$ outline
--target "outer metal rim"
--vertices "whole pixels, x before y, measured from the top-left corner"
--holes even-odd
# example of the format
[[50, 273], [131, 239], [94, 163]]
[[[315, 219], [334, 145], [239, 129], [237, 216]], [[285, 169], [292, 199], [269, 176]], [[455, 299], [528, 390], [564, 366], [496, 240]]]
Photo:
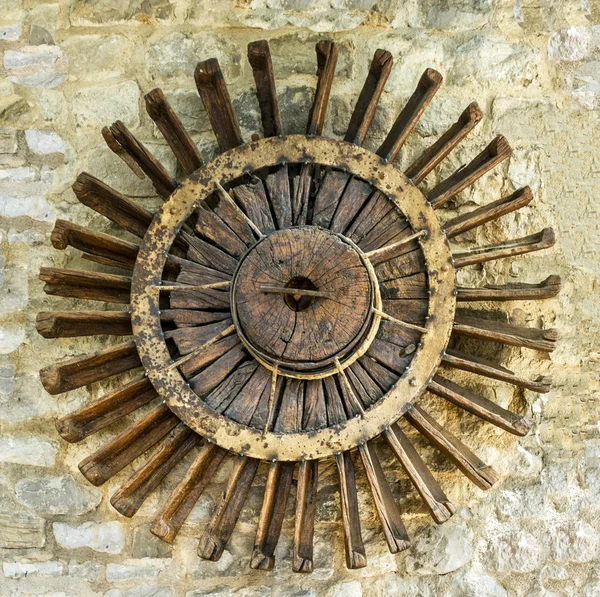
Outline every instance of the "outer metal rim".
[[[451, 333], [455, 307], [455, 282], [450, 249], [437, 217], [421, 192], [397, 169], [369, 151], [344, 142], [326, 138], [295, 135], [268, 138], [236, 148], [220, 155], [190, 176], [173, 194], [156, 215], [143, 240], [134, 269], [132, 283], [132, 326], [137, 347], [144, 367], [155, 388], [171, 409], [183, 422], [209, 440], [226, 449], [260, 459], [293, 461], [322, 458], [354, 448], [361, 442], [372, 439], [400, 418], [408, 406], [422, 394], [439, 365]], [[354, 418], [341, 425], [315, 431], [290, 434], [261, 433], [215, 413], [198, 398], [177, 369], [166, 369], [171, 360], [161, 328], [158, 293], [151, 290], [160, 284], [166, 256], [179, 230], [198, 202], [214, 190], [217, 182], [226, 185], [242, 174], [278, 164], [312, 162], [344, 170], [367, 181], [389, 197], [404, 213], [414, 230], [427, 229], [429, 233], [421, 243], [428, 273], [430, 292], [428, 330], [416, 352], [410, 367], [390, 391], [361, 417]]]

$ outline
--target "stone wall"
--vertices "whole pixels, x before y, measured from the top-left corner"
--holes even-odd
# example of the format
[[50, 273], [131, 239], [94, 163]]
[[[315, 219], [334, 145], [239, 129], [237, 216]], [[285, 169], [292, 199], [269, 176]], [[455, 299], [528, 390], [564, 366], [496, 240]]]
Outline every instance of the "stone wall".
[[[506, 596], [600, 595], [600, 378], [600, 257], [600, 118], [600, 2], [591, 0], [235, 0], [0, 0], [0, 547], [0, 595], [151, 597], [217, 595], [353, 596], [390, 595]], [[86, 267], [76, 253], [51, 251], [48, 236], [57, 217], [116, 233], [105, 220], [77, 203], [70, 187], [79, 171], [87, 170], [151, 208], [158, 203], [147, 181], [137, 180], [103, 144], [99, 127], [120, 118], [158, 155], [174, 166], [164, 143], [143, 109], [143, 94], [160, 85], [208, 159], [216, 145], [191, 77], [197, 61], [215, 56], [221, 61], [245, 136], [261, 130], [245, 44], [266, 37], [271, 43], [286, 132], [303, 132], [315, 82], [314, 42], [325, 36], [339, 43], [340, 55], [326, 126], [327, 135], [342, 135], [375, 48], [387, 48], [396, 61], [366, 146], [376, 148], [425, 67], [435, 67], [446, 80], [397, 162], [402, 166], [447, 128], [469, 101], [478, 100], [486, 116], [467, 144], [437, 169], [428, 184], [452, 171], [502, 131], [516, 150], [509, 163], [489, 174], [441, 212], [444, 219], [529, 184], [536, 194], [532, 206], [470, 234], [464, 246], [521, 236], [551, 225], [557, 230], [558, 244], [548, 252], [461, 271], [461, 282], [475, 285], [504, 280], [536, 282], [555, 272], [563, 277], [564, 290], [556, 301], [504, 304], [512, 321], [533, 326], [557, 327], [562, 339], [549, 359], [527, 350], [489, 347], [508, 366], [526, 375], [553, 374], [555, 388], [547, 395], [513, 391], [504, 384], [470, 384], [489, 397], [533, 418], [534, 429], [520, 441], [426, 397], [429, 406], [481, 456], [501, 473], [501, 482], [486, 494], [471, 486], [444, 459], [414, 438], [449, 496], [461, 508], [446, 525], [434, 526], [402, 471], [395, 473], [394, 488], [413, 539], [412, 548], [398, 556], [388, 555], [367, 490], [362, 484], [360, 497], [369, 567], [358, 571], [345, 570], [337, 491], [331, 469], [322, 476], [314, 575], [293, 575], [289, 561], [294, 504], [291, 498], [273, 573], [264, 574], [248, 569], [265, 472], [261, 472], [231, 544], [218, 564], [196, 558], [197, 539], [229, 474], [226, 467], [199, 502], [173, 547], [159, 542], [148, 531], [154, 512], [183, 473], [178, 469], [132, 521], [116, 514], [107, 501], [125, 473], [101, 488], [90, 487], [77, 471], [77, 463], [116, 431], [102, 432], [77, 445], [66, 445], [55, 432], [52, 420], [99, 395], [96, 386], [53, 397], [44, 392], [36, 375], [40, 366], [102, 346], [97, 338], [43, 341], [34, 330], [38, 310], [72, 309], [74, 301], [45, 296], [37, 276], [40, 265]]]

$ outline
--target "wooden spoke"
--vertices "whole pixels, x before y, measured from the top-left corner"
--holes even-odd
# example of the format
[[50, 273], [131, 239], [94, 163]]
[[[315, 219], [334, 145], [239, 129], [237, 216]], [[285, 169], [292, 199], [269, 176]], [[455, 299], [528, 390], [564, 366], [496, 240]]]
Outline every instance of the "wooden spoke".
[[196, 351], [184, 362], [179, 365], [181, 372], [186, 378], [190, 378], [196, 374], [209, 364], [215, 361], [224, 355], [233, 348], [241, 344], [238, 336], [233, 334], [217, 341], [201, 351]]
[[221, 152], [223, 152], [243, 144], [241, 133], [235, 112], [217, 59], [214, 58], [198, 63], [195, 72], [195, 82], [215, 135]]
[[405, 170], [405, 174], [415, 184], [421, 183], [428, 174], [446, 157], [451, 153], [468, 134], [481, 120], [483, 116], [481, 109], [476, 102], [472, 102], [464, 111], [456, 122], [432, 145], [426, 150]]
[[270, 392], [270, 383], [271, 376], [268, 370], [262, 366], [258, 366], [248, 381], [223, 412], [225, 416], [245, 425], [249, 424], [258, 407], [259, 402], [264, 394]]
[[294, 572], [313, 572], [313, 549], [314, 523], [316, 511], [318, 478], [318, 460], [301, 461], [298, 470], [294, 544], [292, 566]]
[[324, 228], [329, 228], [332, 219], [341, 197], [351, 177], [347, 173], [334, 170], [330, 170], [326, 174], [324, 179], [315, 198], [314, 208], [313, 213], [312, 224]]
[[[366, 556], [362, 538], [354, 466], [349, 452], [335, 454], [335, 460], [339, 478], [340, 488], [340, 499], [345, 541], [346, 559], [346, 564], [349, 569], [356, 569], [366, 566]], [[325, 390], [328, 422], [331, 426], [343, 423], [347, 417], [342, 402], [340, 394], [333, 377], [328, 377], [323, 380]]]
[[79, 201], [136, 236], [142, 239], [154, 216], [150, 212], [136, 204], [124, 195], [113, 189], [88, 173], [80, 173], [72, 188]]
[[428, 386], [429, 391], [448, 400], [457, 406], [500, 428], [516, 435], [523, 436], [529, 432], [531, 424], [526, 418], [507, 410], [463, 387], [436, 374]]
[[524, 300], [537, 300], [553, 298], [557, 296], [560, 291], [561, 283], [560, 276], [552, 275], [542, 282], [538, 284], [527, 284], [521, 283], [502, 285], [487, 285], [482, 288], [475, 288], [457, 287], [457, 301], [501, 301]]
[[394, 453], [401, 463], [411, 481], [417, 490], [430, 512], [435, 521], [440, 524], [448, 520], [455, 513], [455, 507], [446, 496], [441, 488], [410, 441], [396, 423], [384, 433], [389, 445]]
[[118, 512], [127, 517], [132, 517], [139, 509], [148, 496], [156, 489], [168, 474], [200, 441], [200, 436], [183, 424], [179, 424], [176, 428], [174, 434], [162, 444], [149, 460], [128, 479], [111, 497], [110, 503]]
[[263, 127], [264, 137], [278, 136], [283, 134], [283, 131], [273, 68], [268, 42], [264, 40], [252, 42], [248, 45], [248, 59], [252, 69], [255, 82]]
[[292, 226], [292, 212], [289, 174], [287, 165], [282, 165], [276, 172], [268, 175], [265, 181], [265, 185], [273, 210], [276, 221], [276, 224], [279, 229]]
[[512, 150], [508, 142], [503, 136], [499, 135], [477, 156], [468, 164], [459, 168], [456, 172], [441, 182], [426, 195], [434, 208], [439, 208], [444, 204], [473, 183], [486, 173], [511, 155]]
[[132, 270], [137, 256], [138, 245], [118, 239], [110, 235], [92, 231], [84, 227], [64, 220], [58, 219], [52, 232], [50, 239], [54, 248], [63, 250], [70, 246], [88, 254], [86, 257], [100, 257], [104, 263], [125, 269]]
[[170, 304], [172, 308], [195, 309], [205, 309], [224, 310], [229, 309], [230, 301], [229, 293], [225, 290], [212, 288], [198, 289], [177, 289], [170, 290]]
[[451, 433], [436, 422], [426, 411], [415, 405], [411, 405], [404, 416], [428, 441], [448, 457], [463, 473], [467, 477], [481, 489], [486, 490], [492, 487], [499, 478], [497, 473], [489, 466], [484, 463]]
[[229, 318], [197, 327], [189, 327], [172, 330], [166, 332], [165, 337], [173, 339], [179, 351], [182, 355], [191, 353], [195, 350], [204, 349], [209, 341], [215, 341], [223, 337], [223, 332], [234, 333], [230, 329], [233, 321]]
[[321, 135], [323, 127], [337, 60], [338, 56], [337, 48], [333, 42], [323, 40], [316, 43], [317, 65], [317, 74], [318, 80], [314, 98], [310, 113], [309, 121], [307, 131], [307, 135]]
[[383, 143], [376, 153], [389, 163], [394, 160], [409, 134], [412, 130], [440, 87], [443, 79], [440, 73], [428, 67], [421, 77], [414, 92], [404, 107], [399, 114], [395, 122]]
[[451, 367], [475, 373], [483, 376], [502, 381], [540, 393], [547, 393], [550, 389], [550, 384], [548, 379], [543, 379], [539, 381], [531, 381], [519, 377], [509, 370], [496, 364], [481, 358], [451, 350], [447, 350], [442, 358], [442, 365]]
[[175, 537], [196, 503], [221, 464], [227, 452], [214, 444], [206, 442], [202, 447], [181, 481], [177, 486], [153, 522], [151, 529], [152, 533], [167, 543], [172, 543]]
[[167, 258], [169, 263], [174, 267], [178, 268], [179, 272], [177, 276], [177, 281], [183, 284], [194, 285], [202, 285], [231, 279], [231, 275], [208, 266], [199, 264], [199, 263], [169, 254]]
[[195, 285], [181, 284], [171, 285], [163, 284], [155, 286], [151, 286], [147, 287], [160, 291], [166, 291], [170, 292], [172, 291], [191, 292], [215, 289], [227, 289], [232, 283], [228, 280], [215, 282], [209, 284]]
[[39, 279], [46, 283], [44, 287], [44, 292], [49, 295], [84, 299], [114, 303], [129, 304], [130, 298], [131, 278], [123, 276], [105, 273], [42, 267], [40, 271]]
[[381, 295], [384, 300], [424, 299], [428, 298], [428, 282], [426, 273], [421, 273], [394, 280], [385, 281], [381, 286]]
[[197, 220], [195, 227], [196, 234], [206, 240], [210, 241], [227, 252], [231, 256], [238, 258], [246, 251], [248, 247], [215, 212], [208, 209], [205, 204], [200, 204], [199, 208], [196, 210]]
[[428, 234], [426, 230], [420, 230], [402, 239], [390, 244], [368, 252], [366, 253], [366, 257], [371, 260], [375, 257], [385, 253], [388, 253], [396, 249], [401, 246], [405, 245], [416, 239], [424, 237]]
[[[109, 127], [103, 128], [102, 133], [109, 147], [131, 167], [132, 160], [138, 165], [140, 170], [148, 176], [158, 194], [164, 198], [168, 198], [177, 187], [177, 183], [164, 167], [148, 150], [145, 146], [134, 137], [122, 121], [118, 120]], [[139, 170], [134, 167], [134, 172], [139, 175]], [[128, 155], [130, 159], [123, 159]]]
[[237, 344], [222, 356], [217, 359], [202, 371], [189, 380], [190, 385], [196, 394], [201, 397], [206, 396], [222, 382], [232, 371], [236, 369], [241, 362], [247, 358], [247, 354], [241, 345]]
[[443, 226], [448, 239], [466, 232], [514, 211], [518, 210], [528, 205], [534, 197], [529, 187], [523, 187], [508, 196], [452, 219]]
[[259, 462], [258, 460], [242, 456], [238, 456], [235, 460], [226, 491], [210, 521], [200, 541], [198, 555], [204, 559], [216, 561], [220, 558], [227, 543], [232, 533], [255, 476]]
[[78, 356], [45, 368], [40, 371], [40, 380], [47, 392], [53, 395], [69, 391], [107, 378], [141, 366], [134, 340], [96, 352]]
[[79, 463], [79, 469], [85, 478], [94, 485], [99, 486], [115, 475], [158, 442], [177, 426], [179, 420], [166, 405], [160, 405], [121, 434]]
[[507, 345], [524, 347], [547, 352], [551, 352], [555, 349], [558, 336], [557, 331], [553, 329], [538, 329], [515, 325], [477, 317], [457, 315], [453, 328], [453, 335], [465, 336], [490, 341], [499, 342]]
[[[377, 191], [373, 192], [372, 187], [364, 181], [351, 177], [341, 197], [334, 215], [331, 221], [330, 228], [332, 231], [341, 233], [346, 231], [346, 230], [364, 205], [369, 205], [374, 202], [376, 198], [383, 195]], [[347, 235], [357, 243], [359, 239], [352, 234], [352, 228], [349, 228]], [[367, 214], [361, 214], [362, 217], [356, 218], [355, 222], [368, 220]]]
[[235, 198], [251, 221], [255, 223], [259, 231], [263, 234], [267, 234], [275, 230], [275, 226], [262, 180], [256, 176], [255, 180], [249, 183], [237, 186], [233, 190]]
[[152, 90], [144, 96], [147, 112], [155, 123], [168, 144], [184, 172], [188, 175], [200, 168], [203, 164], [200, 152], [179, 118], [170, 105], [161, 89], [157, 88]]
[[365, 137], [373, 120], [377, 106], [385, 84], [390, 73], [393, 63], [393, 58], [390, 52], [381, 49], [377, 49], [372, 60], [368, 74], [354, 109], [344, 140], [357, 145], [362, 145]]
[[235, 270], [237, 264], [237, 260], [220, 249], [208, 243], [197, 237], [190, 235], [185, 232], [181, 232], [181, 236], [188, 245], [187, 257], [191, 260], [201, 265], [221, 271], [231, 276]]
[[519, 255], [550, 248], [555, 244], [555, 236], [552, 228], [545, 228], [541, 232], [521, 238], [510, 240], [497, 244], [478, 247], [467, 252], [453, 254], [454, 264], [457, 269], [466, 266]]
[[36, 328], [39, 334], [46, 338], [56, 338], [104, 335], [127, 336], [132, 334], [130, 313], [123, 311], [98, 311], [94, 312], [41, 312], [36, 315]]
[[220, 414], [228, 408], [257, 369], [258, 365], [255, 361], [250, 360], [242, 363], [212, 391], [203, 399], [205, 403], [216, 412]]
[[201, 205], [215, 213], [236, 235], [247, 247], [252, 246], [256, 241], [255, 234], [252, 227], [248, 224], [248, 218], [232, 199], [229, 193], [223, 194], [219, 191], [215, 191], [206, 198]]
[[404, 328], [416, 331], [423, 333], [427, 333], [427, 328], [406, 322], [398, 319], [378, 309], [373, 309], [374, 312], [384, 319]]
[[142, 377], [124, 385], [79, 409], [57, 420], [56, 425], [57, 430], [63, 439], [72, 443], [78, 442], [92, 434], [133, 412], [157, 397], [157, 393], [147, 377]]
[[250, 217], [235, 203], [233, 199], [220, 183], [216, 182], [216, 188], [217, 192], [221, 199], [228, 203], [236, 209], [241, 217], [248, 225], [259, 239], [265, 236], [263, 233]]
[[183, 328], [186, 327], [193, 327], [224, 320], [230, 317], [230, 313], [226, 311], [202, 311], [191, 309], [187, 310], [183, 309], [167, 309], [161, 311], [161, 321], [175, 324], [175, 326]]

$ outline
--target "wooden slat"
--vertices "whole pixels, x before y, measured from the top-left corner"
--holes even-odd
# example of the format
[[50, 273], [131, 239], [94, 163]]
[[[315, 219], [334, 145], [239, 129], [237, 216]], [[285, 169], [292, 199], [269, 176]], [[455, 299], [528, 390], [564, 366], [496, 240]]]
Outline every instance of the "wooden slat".
[[125, 304], [130, 302], [131, 277], [123, 276], [98, 272], [41, 267], [39, 277], [45, 283], [44, 292], [49, 295]]
[[483, 116], [481, 109], [476, 102], [472, 102], [464, 111], [453, 125], [433, 144], [418, 157], [405, 171], [405, 175], [412, 180], [413, 184], [418, 184], [454, 149], [481, 120]]
[[197, 353], [192, 357], [180, 366], [180, 370], [185, 377], [188, 378], [196, 374], [208, 365], [224, 355], [230, 350], [239, 345], [240, 341], [238, 335], [232, 334], [212, 344], [203, 350]]
[[141, 239], [145, 235], [146, 231], [152, 220], [153, 216], [150, 212], [134, 203], [131, 199], [113, 189], [88, 173], [82, 172], [77, 178], [72, 188], [79, 201]]
[[238, 207], [232, 199], [229, 193], [230, 201], [219, 192], [214, 192], [205, 199], [204, 205], [214, 212], [244, 243], [247, 246], [251, 246], [257, 241], [251, 227]]
[[455, 267], [460, 268], [470, 265], [483, 263], [488, 261], [511, 257], [519, 255], [546, 249], [552, 247], [555, 243], [555, 236], [552, 228], [545, 228], [541, 232], [518, 239], [513, 239], [496, 244], [478, 247], [467, 252], [455, 253], [453, 257]]
[[403, 277], [426, 271], [424, 255], [421, 251], [413, 251], [395, 257], [392, 255], [382, 255], [382, 258], [389, 258], [375, 265], [375, 270], [378, 278], [381, 282]]
[[67, 441], [73, 443], [78, 442], [92, 434], [133, 412], [154, 399], [158, 396], [151, 383], [147, 377], [141, 377], [116, 389], [63, 417], [56, 420], [56, 428], [61, 437]]
[[179, 424], [172, 436], [165, 441], [161, 445], [142, 467], [132, 474], [128, 480], [111, 496], [110, 503], [118, 512], [127, 517], [132, 517], [139, 509], [150, 494], [156, 489], [169, 473], [200, 441], [200, 436], [183, 424]]
[[[365, 252], [373, 251], [382, 247], [396, 242], [413, 233], [405, 217], [396, 208], [392, 208], [384, 218], [375, 224], [371, 230], [363, 237], [359, 243], [360, 248]], [[374, 265], [393, 256], [386, 253], [385, 256], [374, 259], [370, 259]]]
[[78, 468], [85, 478], [95, 486], [100, 486], [132, 462], [138, 457], [158, 442], [177, 426], [179, 420], [164, 403], [155, 408], [144, 417], [121, 434], [79, 463]]
[[234, 196], [238, 203], [246, 214], [256, 225], [262, 233], [267, 234], [275, 230], [275, 226], [262, 180], [257, 177], [252, 181], [245, 184], [239, 185], [233, 188]]
[[531, 423], [525, 418], [501, 407], [491, 401], [477, 395], [473, 392], [436, 374], [428, 386], [429, 391], [448, 400], [461, 408], [498, 427], [516, 435], [523, 436], [527, 434], [531, 427]]
[[510, 195], [502, 198], [496, 201], [456, 217], [448, 221], [444, 226], [444, 230], [448, 238], [451, 238], [485, 224], [507, 214], [520, 209], [528, 205], [533, 200], [533, 195], [529, 187], [523, 187]]
[[263, 392], [269, 391], [271, 376], [270, 372], [262, 366], [258, 366], [248, 381], [223, 412], [226, 417], [244, 425], [249, 424], [257, 408]]
[[332, 42], [325, 40], [316, 43], [317, 67], [317, 75], [318, 79], [314, 98], [310, 113], [307, 131], [307, 135], [321, 135], [325, 117], [338, 56], [337, 46]]
[[168, 255], [168, 261], [173, 267], [178, 269], [177, 281], [184, 284], [193, 285], [203, 285], [215, 283], [232, 279], [231, 275], [208, 266], [186, 259], [172, 255]]
[[233, 348], [217, 359], [202, 371], [190, 379], [189, 383], [192, 389], [198, 396], [203, 397], [207, 395], [221, 383], [243, 360], [247, 358], [247, 353], [241, 344], [236, 344]]
[[197, 64], [194, 75], [197, 88], [210, 121], [221, 152], [223, 152], [243, 144], [241, 133], [235, 112], [217, 59], [213, 58]]
[[187, 257], [191, 260], [202, 265], [230, 274], [233, 274], [237, 265], [237, 260], [220, 249], [208, 243], [197, 237], [190, 235], [185, 232], [181, 232], [181, 236], [188, 245]]
[[561, 280], [559, 276], [553, 275], [538, 284], [531, 284], [519, 283], [503, 285], [487, 285], [482, 288], [475, 288], [457, 287], [457, 301], [501, 301], [524, 300], [537, 300], [553, 298], [557, 296], [560, 291], [561, 285]]
[[407, 354], [403, 347], [397, 345], [378, 338], [376, 338], [365, 355], [371, 357], [398, 375], [402, 375], [412, 359], [412, 353]]
[[377, 49], [372, 60], [368, 74], [355, 106], [344, 141], [358, 145], [361, 145], [369, 129], [374, 117], [377, 105], [393, 64], [393, 58], [390, 52], [381, 49]]
[[[177, 187], [177, 183], [173, 177], [168, 173], [164, 167], [130, 131], [122, 121], [118, 120], [109, 127], [105, 127], [102, 132], [108, 146], [112, 150], [121, 158], [125, 153], [135, 162], [151, 181], [157, 193], [165, 199], [169, 197]], [[129, 160], [124, 161], [129, 165]]]
[[456, 509], [447, 497], [412, 444], [396, 423], [385, 432], [385, 436], [390, 447], [402, 465], [411, 481], [417, 490], [435, 521], [440, 524], [448, 520], [454, 513]]
[[203, 164], [200, 152], [179, 118], [170, 105], [161, 89], [155, 88], [144, 96], [147, 112], [155, 123], [168, 144], [184, 172], [188, 175], [200, 168]]
[[457, 315], [453, 326], [453, 335], [465, 336], [490, 341], [499, 342], [507, 345], [524, 347], [547, 352], [551, 352], [555, 349], [558, 336], [557, 331], [553, 329], [539, 329], [515, 325], [482, 318]]
[[127, 311], [107, 311], [77, 312], [39, 312], [36, 317], [36, 328], [39, 334], [46, 338], [76, 337], [102, 335], [128, 336], [132, 334], [131, 317]]
[[117, 266], [125, 269], [132, 270], [138, 253], [138, 245], [118, 239], [111, 235], [95, 232], [85, 227], [58, 218], [55, 224], [50, 239], [54, 248], [64, 250], [69, 246], [94, 256], [99, 256], [111, 261]]
[[220, 558], [237, 522], [242, 508], [245, 502], [253, 481], [259, 464], [258, 460], [242, 456], [238, 456], [234, 462], [225, 494], [219, 503], [200, 541], [198, 555], [204, 559], [215, 561]]
[[274, 212], [277, 226], [280, 229], [292, 226], [292, 215], [291, 198], [288, 169], [287, 165], [283, 165], [276, 170], [277, 171], [266, 176], [265, 185]]
[[81, 355], [47, 367], [40, 371], [40, 380], [47, 392], [53, 395], [69, 391], [141, 366], [141, 364], [134, 341], [129, 341], [97, 352]]
[[377, 384], [380, 387], [386, 392], [395, 384], [398, 379], [398, 375], [394, 373], [382, 365], [376, 360], [369, 355], [365, 355], [358, 360], [362, 367], [366, 370], [369, 375]]
[[[393, 208], [392, 204], [384, 194], [378, 191], [373, 192], [371, 196], [372, 187], [364, 182], [360, 182], [364, 187], [362, 192], [358, 194], [357, 198], [350, 203], [351, 210], [349, 214], [353, 220], [352, 224], [348, 227], [344, 229], [346, 235], [352, 239], [355, 243], [359, 243], [370, 230], [379, 222], [387, 216]], [[354, 216], [361, 210], [359, 217]], [[338, 231], [344, 231], [340, 228]]]
[[461, 167], [450, 176], [438, 184], [427, 194], [427, 198], [431, 203], [434, 208], [439, 208], [444, 204], [473, 183], [486, 173], [511, 155], [512, 150], [508, 142], [503, 136], [499, 135], [478, 155], [468, 164]]
[[230, 303], [230, 296], [228, 291], [216, 289], [192, 290], [170, 290], [170, 304], [173, 309], [203, 309], [228, 310]]
[[167, 543], [172, 543], [175, 537], [201, 495], [216, 472], [227, 452], [223, 449], [211, 443], [205, 443], [187, 471], [184, 477], [171, 494], [152, 524], [151, 529], [152, 533]]
[[213, 390], [204, 399], [205, 403], [216, 412], [222, 414], [237, 396], [257, 369], [258, 365], [253, 359], [242, 363], [233, 371]]
[[[370, 200], [373, 191], [372, 187], [366, 182], [355, 178], [351, 178], [343, 192], [336, 210], [331, 221], [330, 228], [333, 232], [345, 233], [358, 213], [364, 205], [369, 205], [379, 193], [376, 191]], [[368, 216], [364, 209], [362, 214], [354, 221], [361, 221]], [[361, 239], [355, 239], [349, 228], [348, 235], [355, 242]]]
[[248, 59], [252, 69], [255, 82], [263, 127], [263, 132], [265, 137], [279, 136], [283, 134], [281, 118], [273, 68], [268, 42], [264, 40], [248, 43]]
[[415, 405], [411, 405], [404, 416], [430, 443], [436, 447], [450, 459], [463, 473], [467, 477], [481, 489], [486, 490], [492, 487], [499, 478], [498, 474], [489, 466], [482, 461], [456, 437], [436, 422], [426, 411]]
[[247, 246], [227, 225], [218, 215], [202, 204], [196, 209], [197, 220], [195, 226], [195, 232], [202, 238], [212, 242], [232, 256], [238, 258], [247, 250]]
[[303, 417], [302, 424], [302, 428], [306, 430], [315, 430], [327, 426], [327, 416], [324, 392], [322, 382], [318, 380], [311, 380], [306, 383], [304, 395], [304, 406], [302, 410]]
[[317, 194], [315, 200], [312, 222], [313, 225], [327, 229], [330, 225], [336, 209], [346, 186], [351, 177], [348, 173], [334, 170], [330, 170], [326, 174]]
[[441, 85], [443, 78], [440, 73], [428, 67], [421, 77], [413, 93], [404, 107], [399, 114], [395, 122], [383, 143], [377, 151], [378, 155], [388, 162], [393, 161], [406, 140], [409, 134], [417, 123], [419, 119]]
[[232, 319], [224, 319], [215, 322], [195, 327], [189, 327], [172, 330], [166, 332], [165, 337], [173, 339], [179, 351], [182, 355], [187, 354], [206, 343], [217, 335], [221, 333], [231, 325]]
[[161, 321], [173, 323], [178, 327], [193, 327], [224, 320], [230, 317], [230, 312], [224, 311], [204, 311], [189, 309], [190, 310], [180, 309], [166, 309], [161, 311]]
[[447, 366], [481, 375], [489, 378], [507, 382], [517, 386], [525, 388], [535, 392], [544, 393], [550, 391], [551, 387], [549, 380], [545, 378], [539, 381], [532, 381], [521, 378], [517, 376], [511, 371], [494, 363], [481, 358], [451, 350], [447, 350], [442, 357], [442, 366]]

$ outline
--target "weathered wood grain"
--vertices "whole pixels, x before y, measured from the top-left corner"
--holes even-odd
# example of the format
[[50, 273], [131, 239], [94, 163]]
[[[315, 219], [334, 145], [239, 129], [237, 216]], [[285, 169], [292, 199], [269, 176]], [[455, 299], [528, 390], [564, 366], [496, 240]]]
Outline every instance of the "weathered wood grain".
[[154, 399], [158, 396], [147, 376], [134, 380], [112, 391], [63, 417], [56, 420], [56, 427], [60, 436], [67, 441], [73, 443], [78, 442], [92, 434], [133, 412]]
[[196, 354], [184, 363], [180, 365], [180, 369], [183, 375], [187, 378], [191, 378], [203, 369], [208, 365], [224, 355], [230, 350], [241, 344], [238, 335], [232, 334], [212, 344]]
[[524, 300], [537, 300], [553, 298], [557, 296], [560, 291], [561, 285], [561, 280], [559, 276], [551, 275], [539, 284], [516, 283], [503, 285], [487, 285], [482, 288], [475, 288], [457, 287], [457, 301], [501, 301]]
[[168, 144], [184, 172], [188, 175], [204, 165], [200, 152], [179, 118], [167, 100], [161, 89], [155, 88], [144, 96], [147, 112], [155, 123]]
[[233, 188], [234, 197], [246, 214], [256, 225], [262, 233], [267, 234], [275, 230], [275, 226], [266, 193], [261, 179], [257, 177], [247, 183], [237, 186]]
[[247, 358], [247, 353], [241, 344], [235, 344], [230, 350], [218, 358], [203, 370], [192, 377], [189, 381], [190, 386], [196, 394], [201, 397], [205, 397], [221, 383], [232, 371], [236, 369], [241, 362]]
[[154, 409], [132, 426], [79, 463], [78, 467], [83, 476], [91, 483], [96, 486], [100, 486], [161, 440], [179, 424], [179, 420], [164, 403]]
[[56, 338], [104, 335], [127, 336], [132, 334], [130, 313], [123, 311], [107, 311], [81, 312], [39, 312], [36, 317], [36, 328], [39, 334], [46, 338]]
[[275, 216], [276, 224], [279, 229], [292, 226], [292, 215], [291, 196], [289, 174], [287, 165], [283, 165], [274, 172], [268, 175], [265, 180], [265, 185], [270, 202]]
[[237, 265], [237, 260], [220, 249], [210, 244], [195, 236], [190, 235], [182, 231], [181, 236], [188, 245], [187, 257], [198, 264], [206, 266], [231, 275], [234, 272]]
[[69, 391], [107, 378], [141, 366], [134, 340], [95, 352], [82, 355], [49, 366], [40, 371], [40, 381], [49, 394], [57, 394]]
[[251, 66], [256, 87], [258, 100], [263, 128], [264, 137], [278, 136], [283, 134], [281, 118], [273, 68], [268, 42], [264, 40], [248, 43], [248, 59]]
[[238, 258], [246, 251], [248, 247], [227, 225], [217, 214], [209, 209], [205, 205], [201, 204], [196, 211], [197, 219], [195, 226], [195, 231], [198, 236], [205, 240], [211, 241], [230, 255], [234, 257]]
[[165, 337], [173, 339], [181, 355], [189, 353], [208, 342], [215, 336], [221, 333], [231, 325], [232, 321], [230, 318], [192, 327], [187, 327], [165, 332]]

